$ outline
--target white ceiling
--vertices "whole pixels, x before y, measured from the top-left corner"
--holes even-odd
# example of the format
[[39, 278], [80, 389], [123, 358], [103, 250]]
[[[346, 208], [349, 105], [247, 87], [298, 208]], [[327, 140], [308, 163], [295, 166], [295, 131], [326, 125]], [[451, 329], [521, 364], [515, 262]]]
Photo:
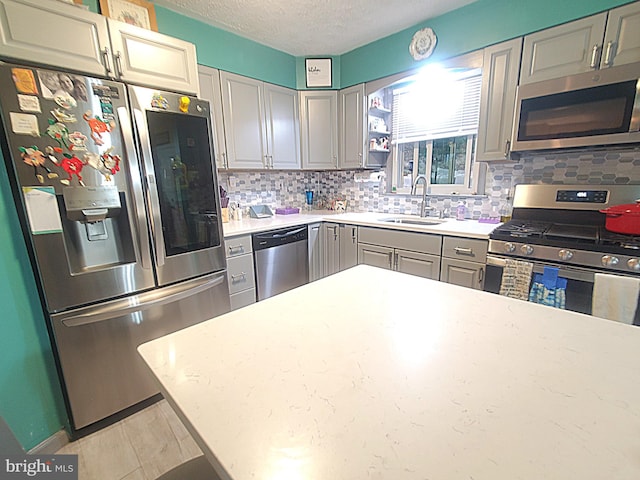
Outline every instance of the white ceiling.
[[318, 55], [340, 55], [358, 47], [418, 24], [429, 19], [471, 3], [476, 0], [152, 0], [156, 4], [205, 22], [214, 26], [295, 56]]

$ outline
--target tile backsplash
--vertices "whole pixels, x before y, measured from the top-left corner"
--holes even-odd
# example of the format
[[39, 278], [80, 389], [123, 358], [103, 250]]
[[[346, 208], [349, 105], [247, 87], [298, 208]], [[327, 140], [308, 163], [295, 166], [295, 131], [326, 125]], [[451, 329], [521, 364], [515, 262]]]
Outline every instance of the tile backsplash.
[[[418, 214], [422, 197], [418, 196], [387, 194], [386, 178], [384, 172], [354, 171], [219, 171], [220, 183], [228, 192], [231, 201], [245, 208], [251, 205], [266, 204], [273, 208], [287, 206], [304, 207], [306, 190], [313, 190], [315, 208], [327, 208], [333, 200], [347, 200], [347, 211], [365, 212], [370, 211], [395, 213]], [[563, 152], [555, 154], [528, 155], [515, 162], [491, 162], [488, 166], [485, 195], [456, 197], [432, 195], [428, 200], [436, 212], [442, 210], [450, 211], [461, 199], [467, 204], [467, 218], [479, 218], [481, 214], [494, 208], [499, 210], [516, 184], [640, 184], [640, 148], [628, 150]]]

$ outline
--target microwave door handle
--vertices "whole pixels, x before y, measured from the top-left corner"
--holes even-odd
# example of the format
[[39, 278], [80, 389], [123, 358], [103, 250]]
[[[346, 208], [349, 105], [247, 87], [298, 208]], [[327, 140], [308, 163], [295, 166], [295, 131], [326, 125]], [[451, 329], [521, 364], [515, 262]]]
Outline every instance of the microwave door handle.
[[165, 263], [166, 252], [164, 244], [164, 239], [162, 231], [162, 222], [159, 205], [159, 199], [153, 165], [153, 159], [148, 131], [143, 112], [139, 109], [134, 108], [134, 114], [135, 120], [134, 124], [139, 137], [142, 154], [142, 160], [144, 164], [146, 189], [149, 199], [149, 206], [151, 217], [151, 229], [154, 241], [156, 265], [162, 267]]
[[129, 298], [121, 300], [109, 305], [96, 307], [85, 313], [71, 316], [62, 320], [62, 324], [67, 327], [76, 327], [93, 324], [112, 319], [117, 316], [122, 316], [179, 301], [192, 296], [206, 291], [222, 284], [225, 278], [225, 274], [222, 274], [196, 285], [190, 282], [186, 285], [182, 284], [160, 290], [145, 293]]
[[117, 112], [123, 139], [123, 144], [129, 166], [129, 178], [131, 185], [130, 192], [133, 203], [133, 209], [134, 225], [132, 225], [133, 244], [139, 247], [135, 249], [135, 253], [143, 269], [151, 269], [151, 255], [149, 239], [147, 233], [147, 226], [142, 189], [142, 183], [138, 158], [133, 139], [133, 131], [131, 125], [131, 119], [128, 110], [124, 107], [118, 107]]

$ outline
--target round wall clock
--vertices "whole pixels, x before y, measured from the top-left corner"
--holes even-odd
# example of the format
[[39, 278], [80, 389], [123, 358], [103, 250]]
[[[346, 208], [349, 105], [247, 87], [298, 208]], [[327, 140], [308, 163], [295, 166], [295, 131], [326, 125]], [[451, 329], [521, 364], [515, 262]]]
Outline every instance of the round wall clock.
[[422, 60], [428, 58], [432, 53], [436, 45], [437, 39], [433, 30], [429, 27], [419, 30], [415, 33], [409, 46], [410, 53], [414, 60]]

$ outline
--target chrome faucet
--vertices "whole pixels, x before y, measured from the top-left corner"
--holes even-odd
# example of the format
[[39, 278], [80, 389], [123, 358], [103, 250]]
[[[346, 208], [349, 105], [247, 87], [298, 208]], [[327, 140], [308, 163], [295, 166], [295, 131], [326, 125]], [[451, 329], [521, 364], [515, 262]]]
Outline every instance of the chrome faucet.
[[411, 195], [415, 195], [417, 187], [421, 179], [423, 182], [423, 191], [421, 208], [420, 213], [420, 217], [426, 217], [427, 203], [428, 181], [427, 177], [423, 174], [419, 174], [416, 178], [412, 186]]

